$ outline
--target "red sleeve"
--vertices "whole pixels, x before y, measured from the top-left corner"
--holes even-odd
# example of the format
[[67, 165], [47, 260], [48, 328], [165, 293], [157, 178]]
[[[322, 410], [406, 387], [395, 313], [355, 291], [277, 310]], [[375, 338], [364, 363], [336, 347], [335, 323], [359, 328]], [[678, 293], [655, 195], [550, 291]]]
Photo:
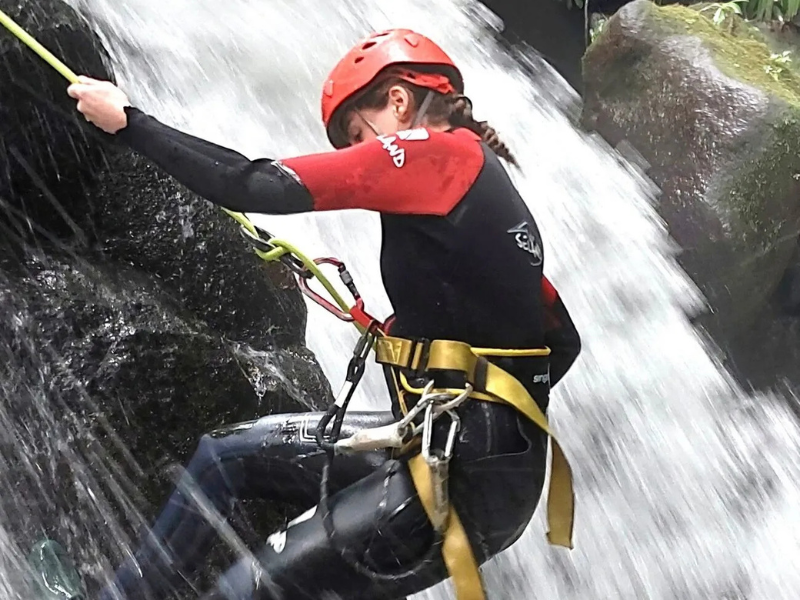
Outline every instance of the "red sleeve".
[[558, 294], [555, 288], [549, 281], [545, 276], [542, 276], [541, 284], [542, 290], [542, 296], [543, 302], [547, 308], [552, 308], [558, 296]]
[[446, 215], [464, 196], [474, 183], [485, 162], [478, 136], [464, 129], [449, 133], [416, 129], [367, 141], [345, 149], [281, 160], [281, 164], [294, 172], [314, 198], [314, 210], [364, 209], [387, 213], [405, 214]]
[[544, 325], [546, 331], [551, 331], [559, 328], [561, 324], [555, 310], [555, 305], [558, 299], [558, 293], [556, 289], [545, 276], [542, 276], [541, 283], [542, 301], [544, 312]]
[[581, 341], [580, 336], [567, 310], [556, 289], [543, 275], [541, 282], [545, 332], [545, 345], [551, 348], [550, 361], [550, 369], [551, 385], [555, 385], [568, 371], [577, 358], [581, 350]]

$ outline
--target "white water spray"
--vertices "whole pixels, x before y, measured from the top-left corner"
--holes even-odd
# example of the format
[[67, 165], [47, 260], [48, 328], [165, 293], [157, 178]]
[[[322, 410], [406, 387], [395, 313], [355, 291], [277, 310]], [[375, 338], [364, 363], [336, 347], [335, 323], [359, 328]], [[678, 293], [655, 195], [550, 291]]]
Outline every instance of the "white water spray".
[[[463, 69], [478, 117], [489, 119], [516, 153], [525, 171], [515, 179], [541, 227], [546, 245], [546, 273], [558, 287], [582, 334], [585, 350], [572, 372], [555, 390], [550, 413], [574, 466], [578, 499], [576, 548], [571, 552], [546, 546], [541, 511], [518, 543], [483, 569], [493, 598], [669, 600], [710, 599], [795, 600], [800, 592], [800, 572], [794, 563], [800, 556], [800, 463], [797, 458], [798, 425], [782, 398], [748, 398], [722, 370], [685, 315], [701, 306], [699, 295], [672, 258], [673, 249], [653, 208], [655, 189], [603, 143], [573, 129], [562, 108], [576, 99], [564, 83], [535, 58], [524, 69], [492, 39], [494, 20], [474, 0], [410, 0], [393, 2], [284, 0], [247, 1], [72, 0], [72, 4], [94, 19], [113, 57], [117, 78], [138, 106], [168, 123], [255, 156], [280, 157], [328, 149], [319, 119], [318, 98], [324, 76], [348, 47], [371, 30], [406, 25], [436, 39]], [[348, 213], [259, 218], [266, 229], [300, 245], [309, 255], [337, 255], [348, 263], [371, 310], [381, 318], [390, 313], [378, 272], [379, 229], [376, 216], [353, 210]], [[310, 306], [308, 342], [337, 389], [356, 336], [351, 327]], [[385, 398], [381, 376], [372, 368], [356, 401], [363, 406], [379, 406]], [[446, 584], [418, 597], [449, 598]]]

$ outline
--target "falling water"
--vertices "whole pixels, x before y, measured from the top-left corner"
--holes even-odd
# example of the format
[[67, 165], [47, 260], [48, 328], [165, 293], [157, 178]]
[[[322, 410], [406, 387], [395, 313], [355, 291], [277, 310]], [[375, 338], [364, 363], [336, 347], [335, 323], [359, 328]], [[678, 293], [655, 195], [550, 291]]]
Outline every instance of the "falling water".
[[[495, 41], [499, 21], [473, 0], [409, 0], [392, 2], [287, 0], [214, 2], [210, 0], [72, 0], [96, 25], [112, 55], [118, 80], [138, 106], [167, 122], [252, 156], [281, 157], [327, 149], [316, 105], [324, 75], [348, 46], [371, 30], [408, 25], [436, 39], [462, 67], [478, 117], [489, 119], [517, 154], [524, 172], [513, 175], [541, 227], [547, 248], [546, 273], [559, 288], [584, 338], [584, 352], [572, 372], [554, 392], [551, 414], [574, 466], [578, 499], [576, 548], [571, 552], [546, 546], [541, 511], [518, 544], [485, 567], [488, 586], [497, 598], [794, 600], [800, 592], [799, 531], [800, 470], [795, 448], [799, 427], [783, 398], [746, 396], [720, 367], [712, 351], [690, 325], [686, 314], [703, 308], [702, 299], [675, 262], [673, 249], [653, 208], [657, 190], [604, 143], [573, 128], [568, 115], [577, 98], [567, 85], [534, 55], [511, 56]], [[348, 213], [259, 218], [265, 228], [295, 242], [312, 255], [338, 255], [348, 263], [372, 311], [381, 318], [390, 312], [378, 271], [379, 230], [376, 215], [353, 210]], [[355, 333], [311, 305], [307, 341], [335, 386], [340, 385]], [[356, 401], [363, 407], [385, 403], [382, 383], [373, 368]], [[417, 597], [449, 598], [446, 584]]]

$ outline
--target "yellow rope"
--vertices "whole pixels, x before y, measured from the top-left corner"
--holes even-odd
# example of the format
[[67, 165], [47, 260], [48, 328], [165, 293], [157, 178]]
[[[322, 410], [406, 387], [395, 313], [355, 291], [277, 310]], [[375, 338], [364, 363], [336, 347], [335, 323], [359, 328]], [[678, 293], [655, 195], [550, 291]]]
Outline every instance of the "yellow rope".
[[[291, 254], [298, 258], [303, 264], [319, 281], [343, 311], [347, 312], [350, 308], [327, 277], [323, 274], [316, 263], [297, 249], [294, 245], [282, 240], [273, 239], [268, 242], [276, 248], [269, 251], [255, 250], [256, 254], [266, 261], [276, 261], [286, 254]], [[0, 9], [0, 23], [11, 33], [31, 49], [70, 83], [78, 83], [78, 77], [75, 73], [34, 38], [5, 13]], [[246, 229], [251, 234], [258, 237], [258, 231], [250, 220], [244, 214], [223, 208], [224, 211]]]
[[29, 47], [45, 61], [71, 83], [77, 83], [78, 79], [77, 75], [15, 22], [6, 14], [0, 10], [0, 23], [4, 26], [21, 41]]

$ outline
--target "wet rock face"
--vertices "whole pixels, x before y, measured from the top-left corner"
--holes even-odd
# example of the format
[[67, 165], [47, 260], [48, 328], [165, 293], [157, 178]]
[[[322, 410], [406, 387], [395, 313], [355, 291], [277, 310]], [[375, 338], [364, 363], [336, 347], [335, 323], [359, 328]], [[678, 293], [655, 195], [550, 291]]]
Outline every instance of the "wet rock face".
[[107, 257], [136, 267], [159, 278], [165, 290], [187, 310], [206, 322], [217, 332], [232, 340], [249, 343], [256, 347], [303, 344], [305, 338], [306, 308], [294, 281], [283, 266], [266, 263], [254, 254], [244, 241], [235, 222], [218, 208], [189, 192], [146, 160], [127, 152], [118, 152], [108, 156], [108, 168], [98, 174], [98, 182], [92, 193], [97, 205], [95, 211], [96, 243]]
[[[301, 347], [257, 351], [226, 341], [197, 319], [187, 319], [179, 303], [163, 293], [156, 277], [97, 258], [91, 263], [76, 257], [70, 260], [39, 254], [0, 271], [0, 450], [0, 483], [6, 491], [0, 504], [6, 532], [20, 553], [43, 534], [65, 542], [90, 572], [98, 562], [119, 563], [126, 543], [135, 543], [137, 535], [158, 512], [172, 485], [166, 470], [171, 463], [185, 463], [201, 435], [222, 425], [247, 421], [268, 413], [301, 411], [319, 402], [327, 385], [310, 353]], [[262, 504], [242, 514], [250, 531], [268, 532], [276, 526], [275, 507]], [[291, 379], [301, 380], [307, 389], [297, 390]]]
[[[184, 306], [229, 338], [256, 344], [296, 344], [304, 341], [305, 307], [290, 278], [280, 268], [268, 267], [248, 250], [231, 219], [205, 201], [192, 194], [144, 160], [137, 157], [95, 127], [86, 124], [65, 92], [68, 82], [4, 30], [0, 36], [0, 80], [13, 83], [0, 85], [0, 202], [0, 222], [26, 241], [54, 238], [80, 252], [99, 246], [112, 258], [160, 276], [168, 290], [182, 300]], [[0, 7], [79, 73], [110, 78], [105, 53], [87, 23], [62, 2], [15, 2], [0, 0]]]
[[646, 0], [638, 0], [623, 7], [609, 22], [584, 57], [585, 101], [583, 120], [586, 127], [597, 130], [614, 145], [626, 139], [650, 164], [649, 175], [662, 189], [659, 211], [683, 251], [679, 260], [705, 294], [712, 309], [700, 320], [714, 335], [737, 333], [752, 324], [778, 285], [791, 257], [800, 227], [800, 81], [789, 71], [776, 71], [768, 49], [741, 21], [724, 31], [696, 11], [685, 7], [660, 7]]
[[[165, 464], [185, 462], [205, 431], [277, 412], [295, 412], [328, 405], [332, 392], [313, 355], [303, 346], [306, 315], [303, 299], [287, 270], [279, 265], [267, 265], [254, 255], [229, 217], [79, 118], [65, 92], [66, 81], [0, 29], [0, 232], [0, 485], [7, 491], [0, 500], [1, 532], [13, 556], [22, 557], [35, 539], [46, 534], [66, 543], [91, 579], [120, 561], [125, 543], [132, 541], [157, 512], [172, 484], [164, 477]], [[105, 54], [86, 23], [60, 0], [0, 0], [0, 7], [78, 72], [108, 78]], [[249, 534], [273, 528], [276, 506], [263, 506], [245, 513]], [[10, 566], [4, 580], [15, 578]]]
[[[800, 240], [796, 247], [794, 256], [781, 281], [775, 294], [759, 314], [751, 326], [735, 337], [722, 341], [727, 365], [736, 376], [748, 386], [759, 390], [788, 388], [796, 396], [800, 386]], [[791, 406], [800, 412], [800, 406], [794, 401]]]
[[[64, 204], [64, 196], [82, 198], [103, 160], [103, 138], [110, 137], [84, 122], [74, 109], [74, 102], [66, 95], [67, 81], [3, 28], [0, 28], [0, 154], [0, 198], [41, 226], [58, 233], [63, 238], [75, 235], [75, 225], [90, 229], [90, 209], [83, 202], [79, 210], [66, 210], [69, 217], [78, 221], [73, 226], [57, 208], [56, 203]], [[1, 9], [77, 72], [110, 79], [107, 57], [98, 39], [79, 16], [63, 1], [0, 0]]]

